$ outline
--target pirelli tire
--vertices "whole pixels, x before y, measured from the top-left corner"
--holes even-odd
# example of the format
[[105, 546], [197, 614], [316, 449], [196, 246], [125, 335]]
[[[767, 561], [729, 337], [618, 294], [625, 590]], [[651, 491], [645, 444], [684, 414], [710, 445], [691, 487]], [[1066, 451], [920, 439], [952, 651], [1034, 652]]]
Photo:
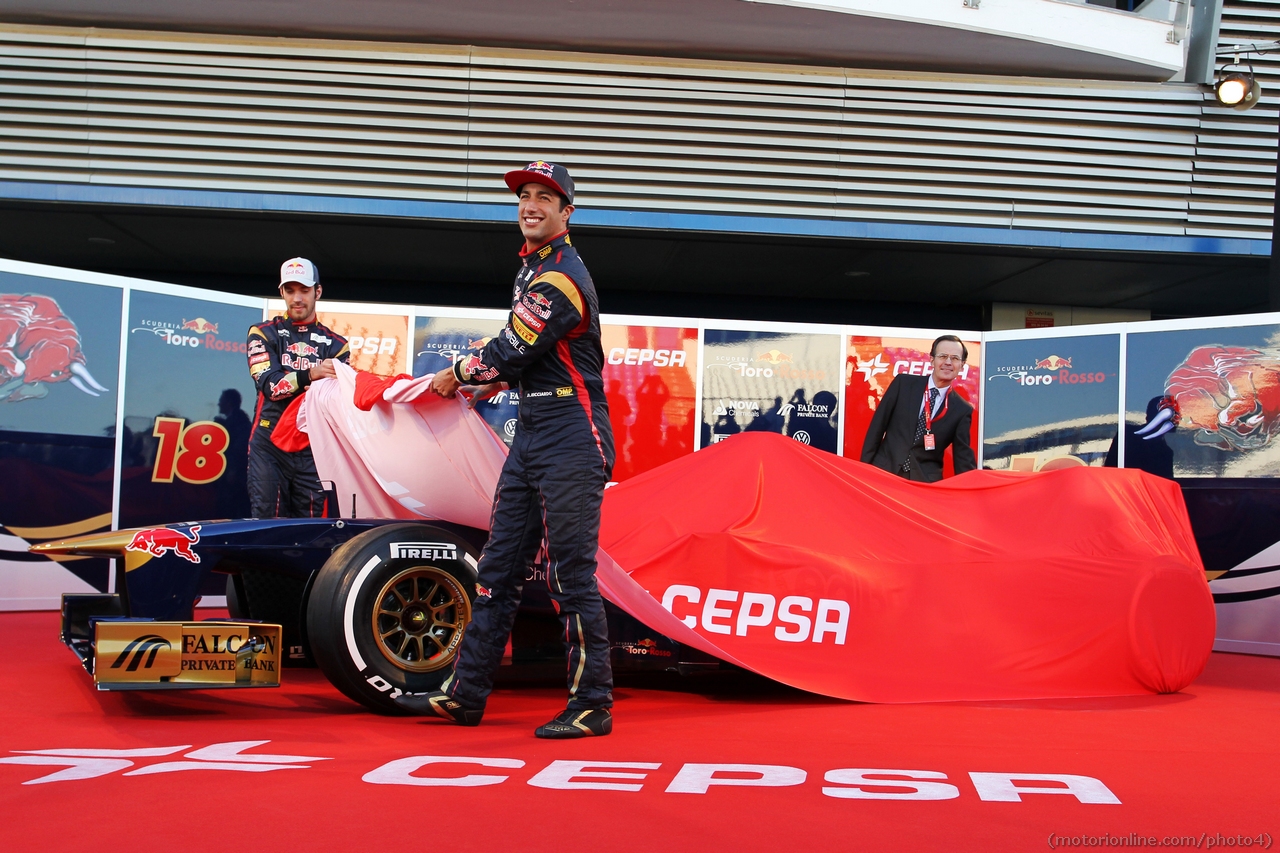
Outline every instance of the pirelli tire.
[[376, 527], [355, 537], [337, 549], [314, 578], [306, 609], [306, 630], [317, 665], [343, 694], [372, 710], [390, 714], [402, 713], [392, 700], [402, 693], [418, 693], [436, 689], [450, 670], [474, 601], [478, 552], [458, 535], [426, 523], [401, 523]]

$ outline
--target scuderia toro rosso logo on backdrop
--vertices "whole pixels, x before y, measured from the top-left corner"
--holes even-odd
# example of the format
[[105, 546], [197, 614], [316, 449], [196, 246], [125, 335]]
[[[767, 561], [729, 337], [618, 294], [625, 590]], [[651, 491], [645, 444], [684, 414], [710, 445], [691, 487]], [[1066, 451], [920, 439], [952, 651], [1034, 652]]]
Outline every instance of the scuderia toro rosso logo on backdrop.
[[739, 356], [727, 355], [716, 356], [708, 364], [709, 368], [723, 367], [733, 370], [741, 377], [752, 378], [781, 378], [799, 380], [822, 380], [826, 378], [826, 371], [821, 369], [813, 370], [798, 369], [792, 366], [794, 362], [793, 355], [775, 349], [756, 354], [752, 361]]
[[167, 344], [172, 346], [193, 349], [207, 349], [220, 352], [237, 353], [247, 353], [246, 342], [236, 341], [225, 341], [219, 338], [219, 325], [199, 316], [194, 319], [168, 320], [143, 319], [131, 329], [131, 333], [149, 332], [160, 338]]
[[992, 375], [988, 377], [988, 381], [1000, 378], [1007, 378], [1024, 387], [1043, 385], [1047, 386], [1058, 385], [1092, 384], [1106, 382], [1107, 374], [1103, 372], [1072, 372], [1072, 358], [1051, 354], [1045, 358], [1036, 360], [1033, 364], [997, 367]]

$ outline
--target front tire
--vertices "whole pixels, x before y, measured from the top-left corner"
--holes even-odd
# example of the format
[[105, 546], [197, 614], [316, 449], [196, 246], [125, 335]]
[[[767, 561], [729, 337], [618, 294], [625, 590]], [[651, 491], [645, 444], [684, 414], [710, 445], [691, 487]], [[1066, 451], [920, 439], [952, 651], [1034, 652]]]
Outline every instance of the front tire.
[[337, 549], [317, 574], [307, 601], [306, 629], [317, 664], [334, 685], [352, 700], [380, 713], [403, 713], [392, 700], [403, 693], [422, 693], [437, 688], [449, 672], [459, 649], [475, 593], [477, 553], [462, 537], [441, 528], [419, 522], [380, 526], [358, 535]]

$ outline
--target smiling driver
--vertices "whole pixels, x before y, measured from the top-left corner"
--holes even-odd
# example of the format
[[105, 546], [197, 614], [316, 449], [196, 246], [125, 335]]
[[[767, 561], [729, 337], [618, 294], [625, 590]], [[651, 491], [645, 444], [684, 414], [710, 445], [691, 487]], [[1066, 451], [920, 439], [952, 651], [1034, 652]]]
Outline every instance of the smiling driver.
[[538, 161], [504, 175], [507, 186], [518, 195], [518, 223], [525, 240], [506, 327], [477, 353], [436, 374], [431, 387], [440, 395], [452, 398], [463, 384], [477, 385], [473, 402], [518, 382], [520, 399], [516, 433], [496, 489], [490, 536], [478, 563], [477, 598], [451, 675], [437, 692], [397, 697], [396, 703], [416, 713], [438, 715], [465, 726], [479, 724], [519, 606], [523, 582], [545, 543], [549, 594], [561, 622], [567, 657], [568, 702], [566, 710], [534, 732], [540, 738], [570, 738], [606, 735], [612, 730], [612, 675], [605, 613], [595, 577], [601, 502], [615, 458], [602, 374], [603, 361], [596, 289], [568, 234], [568, 223], [573, 211], [574, 183], [564, 166]]

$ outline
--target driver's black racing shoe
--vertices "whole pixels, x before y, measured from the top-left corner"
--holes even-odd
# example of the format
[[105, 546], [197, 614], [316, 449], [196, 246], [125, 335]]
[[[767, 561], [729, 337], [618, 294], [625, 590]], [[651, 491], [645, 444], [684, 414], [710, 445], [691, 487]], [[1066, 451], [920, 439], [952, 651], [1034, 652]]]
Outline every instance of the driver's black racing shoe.
[[481, 722], [484, 709], [475, 709], [465, 706], [442, 691], [437, 690], [422, 694], [403, 694], [393, 699], [399, 707], [418, 715], [437, 715], [460, 725], [475, 726]]
[[562, 712], [551, 721], [535, 729], [535, 737], [553, 739], [565, 739], [609, 735], [612, 730], [612, 720], [611, 711], [605, 707], [596, 709], [578, 710], [568, 709]]

